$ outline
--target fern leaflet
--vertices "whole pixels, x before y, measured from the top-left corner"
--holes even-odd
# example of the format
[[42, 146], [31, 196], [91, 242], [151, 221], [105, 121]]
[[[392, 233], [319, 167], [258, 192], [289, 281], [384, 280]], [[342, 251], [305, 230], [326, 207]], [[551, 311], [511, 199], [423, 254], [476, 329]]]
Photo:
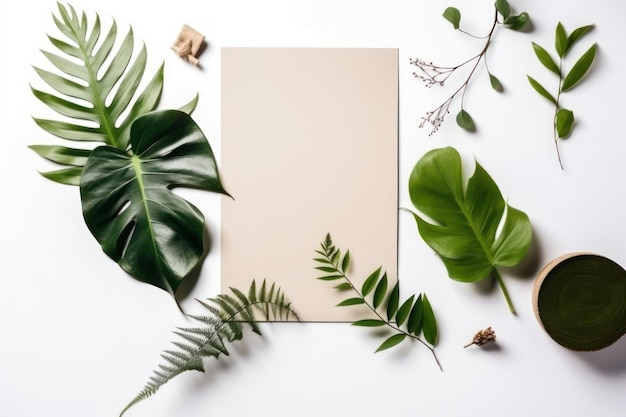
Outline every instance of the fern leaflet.
[[190, 315], [191, 318], [201, 323], [204, 327], [189, 327], [179, 328], [174, 332], [182, 340], [173, 342], [176, 349], [166, 350], [161, 355], [165, 362], [155, 371], [143, 389], [120, 413], [120, 417], [133, 406], [155, 394], [160, 387], [185, 371], [197, 371], [204, 372], [203, 359], [207, 357], [219, 358], [220, 354], [229, 355], [227, 344], [243, 338], [244, 324], [248, 324], [254, 333], [262, 335], [254, 312], [260, 313], [262, 319], [268, 321], [287, 321], [291, 319], [299, 320], [281, 288], [272, 283], [269, 287], [264, 280], [258, 289], [254, 280], [247, 295], [235, 288], [231, 288], [232, 294], [221, 294], [200, 303], [208, 311], [208, 315]]

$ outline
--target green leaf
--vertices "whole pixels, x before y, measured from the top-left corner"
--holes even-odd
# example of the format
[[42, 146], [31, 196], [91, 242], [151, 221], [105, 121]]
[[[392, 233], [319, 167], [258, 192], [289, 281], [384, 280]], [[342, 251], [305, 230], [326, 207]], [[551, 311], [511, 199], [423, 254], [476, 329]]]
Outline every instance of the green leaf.
[[389, 296], [387, 303], [387, 318], [390, 322], [396, 314], [398, 310], [399, 302], [399, 281], [397, 281], [392, 290]]
[[471, 132], [475, 131], [475, 126], [474, 122], [472, 118], [468, 112], [462, 109], [461, 109], [457, 115], [456, 117], [456, 121], [459, 127]]
[[421, 331], [423, 319], [423, 308], [422, 295], [420, 294], [417, 299], [411, 310], [408, 321], [407, 326], [408, 331], [416, 335], [419, 335]]
[[91, 152], [90, 150], [71, 148], [54, 145], [31, 145], [30, 148], [42, 157], [56, 163], [61, 164], [80, 167], [84, 166]]
[[[53, 72], [42, 68], [35, 68], [36, 73], [55, 92], [51, 93], [31, 87], [35, 96], [52, 109], [71, 121], [60, 121], [35, 118], [35, 122], [46, 131], [63, 139], [75, 141], [103, 142], [120, 150], [127, 150], [131, 124], [138, 117], [155, 109], [160, 97], [163, 83], [163, 66], [160, 67], [149, 82], [143, 82], [147, 59], [145, 47], [140, 50], [132, 61], [135, 42], [131, 28], [123, 39], [119, 39], [115, 20], [102, 39], [100, 19], [97, 14], [89, 32], [85, 13], [78, 15], [72, 6], [66, 7], [58, 2], [60, 18], [53, 16], [56, 25], [64, 36], [63, 40], [49, 37], [50, 42], [60, 54], [41, 51], [57, 71]], [[58, 182], [78, 184], [75, 178], [70, 181], [61, 180], [57, 174], [45, 176]], [[86, 163], [68, 163], [61, 160], [55, 161], [63, 166], [71, 165], [81, 167]], [[81, 170], [71, 168], [69, 172], [80, 175]], [[113, 45], [119, 45], [116, 52]], [[141, 91], [139, 85], [145, 85]]]
[[565, 92], [570, 90], [577, 85], [588, 71], [592, 64], [594, 60], [596, 53], [597, 48], [597, 44], [593, 44], [581, 57], [574, 65], [570, 71], [565, 78], [563, 82], [561, 91]]
[[[456, 280], [468, 282], [478, 281], [488, 276], [495, 266], [513, 266], [519, 263], [526, 253], [530, 245], [532, 232], [528, 218], [524, 213], [512, 207], [505, 202], [496, 184], [477, 161], [473, 174], [468, 181], [465, 190], [460, 155], [453, 147], [430, 150], [416, 164], [409, 178], [409, 192], [412, 203], [425, 216], [431, 219], [434, 224], [414, 213], [420, 236], [441, 258], [447, 269], [450, 277]], [[503, 225], [499, 234], [496, 233], [502, 221]]]
[[403, 303], [398, 310], [396, 317], [396, 322], [397, 326], [401, 326], [406, 320], [408, 317], [411, 310], [412, 304], [413, 306], [414, 295], [410, 297], [404, 302]]
[[533, 78], [532, 77], [527, 75], [527, 77], [532, 87], [542, 96], [547, 99], [555, 105], [557, 104], [557, 102], [555, 98], [538, 82]]
[[516, 16], [510, 16], [504, 20], [504, 25], [508, 28], [512, 30], [519, 31], [523, 30], [529, 21], [529, 17], [528, 13], [524, 12]]
[[328, 276], [324, 276], [316, 278], [323, 281], [331, 281], [341, 279], [345, 277], [342, 275], [330, 275]]
[[556, 119], [556, 125], [559, 138], [567, 138], [571, 133], [573, 127], [574, 121], [574, 115], [572, 111], [567, 109], [562, 108], [557, 112]]
[[423, 333], [425, 338], [430, 344], [434, 346], [436, 344], [438, 335], [438, 330], [436, 321], [434, 313], [431, 305], [426, 295], [427, 294], [423, 294]]
[[337, 265], [338, 262], [341, 256], [341, 251], [337, 249], [337, 250], [332, 249], [330, 259], [332, 265]]
[[[256, 293], [257, 295], [256, 288], [256, 282], [257, 281], [253, 280], [249, 289], [248, 294], [249, 299], [253, 302], [257, 301], [256, 300]], [[264, 285], [265, 281], [265, 279], [263, 283]]]
[[494, 90], [498, 92], [502, 92], [503, 91], [503, 87], [499, 79], [494, 75], [490, 73], [489, 76], [491, 85]]
[[150, 113], [139, 118], [132, 125], [130, 142], [134, 152], [130, 154], [110, 146], [101, 146], [93, 150], [85, 166], [80, 186], [83, 213], [86, 224], [107, 255], [117, 262], [127, 272], [138, 279], [156, 286], [174, 294], [181, 282], [197, 265], [203, 253], [204, 217], [198, 209], [171, 191], [171, 187], [192, 187], [227, 194], [220, 182], [215, 159], [210, 146], [200, 129], [186, 113], [174, 109]]
[[345, 306], [360, 305], [365, 303], [364, 299], [359, 297], [353, 297], [355, 298], [350, 298], [345, 300], [338, 304], [336, 305], [341, 307]]
[[368, 276], [368, 277], [364, 282], [362, 286], [361, 292], [364, 298], [366, 296], [373, 290], [375, 285], [378, 280], [380, 273], [382, 269], [382, 266], [376, 270]]
[[388, 279], [386, 273], [384, 273], [378, 284], [374, 293], [373, 300], [373, 305], [374, 309], [378, 308], [382, 303], [385, 298], [386, 293], [388, 284]]
[[534, 42], [532, 42], [532, 46], [535, 53], [540, 62], [548, 69], [554, 73], [558, 76], [560, 76], [560, 71], [558, 65], [554, 61], [547, 51], [542, 47]]
[[73, 185], [78, 186], [80, 183], [80, 179], [82, 174], [83, 168], [81, 167], [73, 167], [53, 171], [41, 172], [39, 173], [44, 177], [55, 182], [66, 185]]
[[350, 254], [349, 249], [344, 256], [342, 261], [341, 270], [345, 273], [349, 269], [350, 265]]
[[507, 19], [510, 15], [511, 9], [510, 11], [510, 6], [507, 0], [496, 0], [495, 5], [495, 7], [500, 14], [502, 15], [504, 19]]
[[594, 28], [594, 24], [576, 28], [568, 38], [567, 38], [564, 49], [564, 57], [567, 53], [576, 42], [586, 34]]
[[452, 7], [447, 7], [444, 11], [442, 15], [445, 19], [449, 21], [453, 25], [455, 29], [459, 29], [461, 15], [460, 11], [456, 8]]
[[559, 56], [559, 57], [563, 58], [566, 52], [567, 42], [567, 36], [563, 26], [560, 21], [556, 26], [555, 41], [555, 48]]
[[353, 287], [350, 283], [346, 282], [340, 284], [335, 286], [334, 288], [340, 291], [345, 291], [354, 289], [353, 288]]
[[397, 345], [402, 342], [406, 338], [405, 334], [399, 333], [401, 334], [396, 334], [390, 337], [383, 342], [375, 352], [376, 353], [393, 347]]
[[386, 325], [386, 322], [382, 320], [374, 319], [366, 319], [362, 320], [359, 320], [352, 323], [353, 326], [372, 327], [378, 327]]
[[197, 93], [196, 96], [191, 100], [187, 103], [179, 108], [177, 109], [191, 115], [197, 104], [199, 96]]
[[323, 272], [332, 273], [338, 272], [336, 268], [332, 267], [323, 266], [319, 266], [314, 268]]

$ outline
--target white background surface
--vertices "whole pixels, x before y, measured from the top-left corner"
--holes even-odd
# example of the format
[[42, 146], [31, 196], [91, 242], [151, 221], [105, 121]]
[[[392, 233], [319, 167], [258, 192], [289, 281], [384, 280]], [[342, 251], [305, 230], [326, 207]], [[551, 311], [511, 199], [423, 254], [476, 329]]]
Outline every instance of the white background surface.
[[[469, 135], [455, 126], [452, 113], [435, 137], [418, 128], [420, 116], [443, 101], [461, 79], [451, 80], [445, 89], [427, 89], [412, 77], [411, 56], [445, 64], [455, 64], [476, 53], [483, 44], [455, 31], [440, 15], [447, 5], [461, 9], [465, 29], [485, 35], [492, 22], [492, 1], [336, 1], [195, 1], [157, 2], [76, 0], [75, 8], [100, 14], [105, 24], [114, 16], [123, 34], [129, 25], [148, 48], [150, 73], [164, 60], [166, 72], [162, 108], [178, 107], [198, 92], [201, 98], [194, 116], [219, 156], [220, 46], [289, 46], [398, 47], [400, 52], [400, 206], [410, 206], [406, 185], [412, 165], [430, 148], [453, 145], [469, 164], [474, 156], [495, 179], [510, 204], [528, 213], [535, 237], [530, 254], [521, 267], [502, 271], [519, 314], [511, 316], [498, 289], [490, 292], [448, 279], [444, 267], [420, 239], [407, 213], [399, 213], [399, 275], [405, 295], [425, 290], [434, 306], [441, 329], [437, 351], [445, 371], [440, 373], [427, 349], [415, 344], [373, 355], [379, 340], [365, 330], [342, 324], [265, 324], [265, 338], [250, 334], [232, 348], [232, 357], [207, 361], [207, 374], [186, 373], [165, 386], [153, 397], [130, 410], [127, 416], [344, 416], [348, 415], [513, 416], [623, 416], [626, 409], [626, 338], [604, 351], [583, 354], [566, 351], [551, 340], [536, 323], [530, 303], [532, 282], [539, 269], [552, 258], [571, 251], [594, 251], [626, 265], [623, 235], [626, 228], [623, 179], [625, 174], [622, 109], [625, 29], [622, 21], [626, 6], [619, 1], [584, 2], [527, 0], [511, 2], [514, 8], [530, 12], [534, 30], [528, 34], [499, 29], [489, 52], [490, 69], [505, 85], [505, 94], [493, 93], [482, 65], [469, 89], [465, 105], [479, 126], [476, 134]], [[46, 108], [31, 95], [28, 84], [41, 85], [31, 65], [45, 65], [39, 49], [53, 50], [44, 34], [56, 32], [50, 14], [57, 9], [54, 1], [13, 1], [0, 5], [2, 60], [0, 67], [0, 169], [3, 193], [1, 209], [0, 294], [0, 416], [115, 416], [140, 389], [160, 361], [159, 353], [170, 346], [173, 327], [187, 324], [167, 293], [132, 280], [103, 254], [82, 221], [77, 188], [53, 184], [36, 174], [47, 166], [27, 145], [58, 142], [36, 126], [30, 117], [48, 115]], [[563, 96], [563, 104], [574, 110], [578, 121], [572, 138], [561, 146], [566, 171], [559, 170], [551, 137], [552, 107], [528, 86], [526, 73], [551, 86], [556, 82], [532, 55], [531, 40], [552, 49], [554, 29], [560, 19], [568, 30], [594, 22], [597, 26], [570, 55], [575, 59], [595, 40], [600, 46], [593, 73], [578, 88]], [[189, 312], [199, 311], [193, 298], [215, 296], [219, 287], [219, 196], [187, 190], [184, 194], [204, 212], [214, 243], [197, 284], [181, 305]], [[180, 60], [169, 48], [184, 22], [206, 35], [210, 47], [201, 57], [202, 71]], [[497, 330], [498, 344], [491, 349], [463, 348], [477, 330], [489, 326]]]

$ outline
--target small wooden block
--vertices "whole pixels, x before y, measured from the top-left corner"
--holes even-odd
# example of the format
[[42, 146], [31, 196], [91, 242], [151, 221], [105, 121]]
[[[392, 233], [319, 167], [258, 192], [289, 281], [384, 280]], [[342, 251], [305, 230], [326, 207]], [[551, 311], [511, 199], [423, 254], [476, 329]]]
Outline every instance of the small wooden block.
[[202, 34], [185, 24], [182, 28], [175, 42], [172, 46], [172, 48], [180, 57], [197, 66], [199, 65], [199, 61], [197, 57], [205, 38]]

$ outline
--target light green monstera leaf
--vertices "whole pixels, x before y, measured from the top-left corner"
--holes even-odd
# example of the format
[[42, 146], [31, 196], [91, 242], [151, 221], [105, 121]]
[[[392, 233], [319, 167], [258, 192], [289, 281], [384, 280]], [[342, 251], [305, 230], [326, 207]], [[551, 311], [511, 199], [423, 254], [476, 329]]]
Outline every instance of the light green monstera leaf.
[[111, 146], [100, 146], [93, 150], [84, 168], [80, 185], [81, 198], [85, 222], [106, 253], [131, 275], [174, 294], [181, 282], [199, 262], [203, 253], [204, 217], [196, 207], [171, 191], [175, 187], [191, 187], [227, 194], [220, 181], [214, 155], [208, 142], [200, 129], [187, 113], [175, 110], [165, 110], [149, 113], [139, 118], [131, 125], [130, 136], [131, 152], [125, 152]]
[[412, 203], [422, 214], [413, 213], [421, 237], [441, 258], [451, 278], [462, 282], [476, 282], [493, 274], [501, 286], [510, 309], [514, 313], [511, 300], [497, 268], [499, 266], [511, 267], [516, 265], [522, 260], [530, 245], [532, 237], [532, 229], [527, 215], [505, 202], [496, 184], [480, 164], [476, 163], [475, 171], [464, 187], [460, 154], [453, 148], [448, 147], [429, 151], [416, 164], [409, 178], [409, 192]]
[[[57, 52], [41, 51], [53, 68], [50, 70], [35, 66], [35, 71], [50, 89], [46, 90], [32, 87], [32, 92], [38, 99], [64, 118], [57, 120], [34, 117], [35, 123], [51, 135], [77, 144], [70, 146], [51, 144], [33, 145], [29, 147], [41, 156], [58, 165], [59, 169], [40, 173], [45, 177], [57, 183], [77, 186], [84, 166], [94, 144], [104, 143], [122, 150], [128, 150], [130, 126], [136, 118], [157, 108], [163, 86], [163, 64], [149, 80], [144, 77], [147, 63], [147, 52], [144, 45], [133, 58], [135, 41], [131, 28], [121, 40], [117, 25], [114, 19], [108, 29], [104, 32], [99, 15], [90, 23], [85, 13], [78, 13], [71, 5], [65, 6], [58, 2], [59, 17], [53, 15], [54, 22], [59, 32], [59, 36], [47, 36]], [[190, 113], [195, 108], [197, 96], [180, 109]]]

